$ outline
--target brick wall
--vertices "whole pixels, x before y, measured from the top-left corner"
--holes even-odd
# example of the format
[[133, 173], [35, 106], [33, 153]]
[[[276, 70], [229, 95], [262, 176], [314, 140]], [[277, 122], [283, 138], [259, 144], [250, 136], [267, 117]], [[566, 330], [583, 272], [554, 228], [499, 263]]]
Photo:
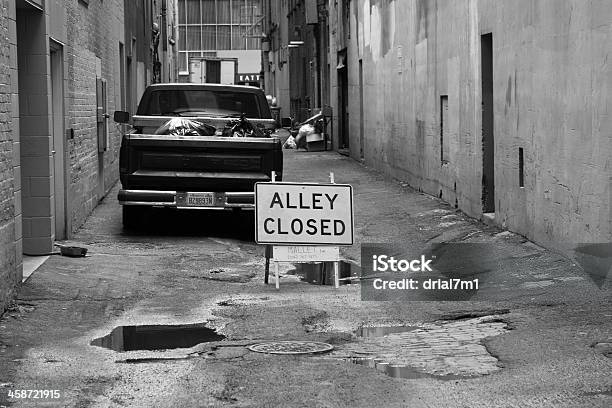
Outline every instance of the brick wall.
[[14, 289], [21, 276], [20, 260], [16, 255], [15, 206], [14, 193], [15, 186], [14, 167], [13, 134], [11, 76], [11, 55], [12, 49], [11, 45], [15, 40], [11, 38], [14, 28], [14, 8], [9, 6], [9, 0], [0, 0], [0, 314], [14, 294]]
[[[66, 19], [65, 75], [67, 79], [65, 92], [66, 128], [74, 130], [74, 139], [70, 140], [67, 147], [70, 167], [68, 194], [70, 198], [71, 206], [69, 210], [72, 232], [79, 228], [102, 197], [118, 179], [118, 155], [121, 135], [118, 128], [111, 119], [107, 121], [108, 137], [108, 150], [100, 157], [97, 148], [96, 95], [96, 77], [107, 80], [107, 111], [112, 116], [112, 112], [121, 105], [120, 99], [121, 95], [119, 70], [119, 42], [123, 42], [123, 1], [114, 0], [101, 2], [90, 2], [88, 7], [76, 1], [65, 1]], [[99, 185], [99, 170], [101, 161], [104, 169], [102, 172], [103, 186]]]
[[46, 0], [43, 12], [24, 3], [22, 8], [16, 11], [15, 0], [0, 0], [0, 312], [5, 308], [22, 276], [22, 252], [43, 253], [51, 251], [53, 242], [57, 237], [55, 228], [56, 214], [54, 200], [62, 193], [54, 183], [61, 175], [54, 170], [54, 161], [59, 160], [56, 141], [64, 138], [53, 139], [53, 112], [58, 106], [52, 102], [52, 88], [61, 85], [53, 81], [53, 74], [59, 68], [51, 63], [61, 57], [63, 74], [64, 115], [63, 128], [67, 135], [75, 135], [65, 141], [65, 175], [67, 195], [67, 232], [75, 231], [118, 179], [118, 154], [121, 134], [110, 118], [107, 122], [108, 150], [98, 154], [98, 124], [96, 118], [96, 78], [104, 78], [107, 84], [107, 111], [110, 115], [120, 104], [122, 89], [120, 82], [119, 43], [124, 41], [123, 20], [123, 0], [90, 1], [88, 6], [83, 2], [68, 0]]
[[18, 94], [17, 38], [16, 17], [16, 12], [14, 0], [8, 0], [8, 18], [9, 36], [8, 40], [10, 53], [10, 83], [11, 105], [11, 115], [12, 121], [11, 125], [13, 141], [13, 186], [14, 204], [15, 250], [15, 257], [17, 281], [21, 280], [22, 274], [23, 245], [22, 212], [22, 208], [21, 189], [22, 191], [20, 152], [21, 152], [20, 135], [19, 101]]

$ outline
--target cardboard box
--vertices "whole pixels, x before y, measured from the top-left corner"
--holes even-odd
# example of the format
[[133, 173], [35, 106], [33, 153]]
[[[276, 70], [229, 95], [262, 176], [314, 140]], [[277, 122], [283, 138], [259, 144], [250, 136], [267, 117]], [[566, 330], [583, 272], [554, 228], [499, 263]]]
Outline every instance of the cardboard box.
[[326, 141], [325, 134], [321, 133], [315, 133], [306, 136], [306, 147], [308, 151], [324, 151], [326, 146]]

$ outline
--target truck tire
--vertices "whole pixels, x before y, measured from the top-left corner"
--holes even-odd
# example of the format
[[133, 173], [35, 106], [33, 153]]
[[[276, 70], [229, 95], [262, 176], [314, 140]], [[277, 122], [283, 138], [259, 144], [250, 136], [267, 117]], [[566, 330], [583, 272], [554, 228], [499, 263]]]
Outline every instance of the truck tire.
[[137, 229], [142, 226], [142, 222], [144, 218], [144, 213], [146, 208], [142, 206], [138, 206], [122, 205], [122, 220], [123, 228], [129, 230], [133, 230]]

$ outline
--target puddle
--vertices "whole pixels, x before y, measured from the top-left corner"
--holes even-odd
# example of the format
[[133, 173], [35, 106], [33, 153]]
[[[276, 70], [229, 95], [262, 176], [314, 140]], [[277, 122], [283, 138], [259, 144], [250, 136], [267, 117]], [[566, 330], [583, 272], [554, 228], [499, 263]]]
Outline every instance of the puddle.
[[[408, 379], [433, 378], [440, 380], [451, 380], [472, 378], [493, 373], [501, 370], [497, 358], [489, 353], [484, 343], [485, 339], [503, 334], [509, 330], [508, 324], [497, 315], [486, 315], [464, 319], [424, 323], [417, 326], [384, 326], [374, 327], [362, 326], [354, 333], [360, 338], [356, 341], [342, 345], [342, 360], [374, 369], [391, 377]], [[461, 313], [456, 317], [461, 317], [467, 313]], [[477, 313], [473, 312], [469, 316]]]
[[[393, 378], [414, 379], [431, 377], [432, 376], [418, 371], [411, 367], [406, 365], [390, 364], [379, 359], [363, 357], [348, 358], [348, 361], [354, 364], [360, 365], [375, 369]], [[383, 337], [390, 334], [403, 333], [419, 329], [419, 327], [413, 326], [384, 326], [372, 327], [362, 326], [355, 332], [358, 337], [372, 338], [370, 337]]]
[[401, 333], [416, 330], [420, 327], [412, 326], [392, 326], [372, 327], [368, 327], [362, 326], [357, 330], [356, 335], [360, 337], [381, 337], [385, 336], [389, 334], [397, 333]]
[[218, 334], [215, 330], [208, 327], [204, 324], [190, 324], [188, 325], [154, 325], [132, 326], [120, 326], [115, 328], [108, 335], [93, 340], [90, 344], [96, 346], [107, 348], [116, 351], [153, 350], [160, 350], [192, 347], [200, 343], [223, 340], [225, 336]]
[[597, 342], [591, 345], [592, 348], [601, 353], [606, 357], [608, 358], [612, 358], [612, 342]]
[[171, 361], [183, 361], [189, 359], [188, 355], [183, 357], [160, 358], [143, 358], [131, 359], [119, 360], [115, 363], [124, 364], [134, 364], [151, 363], [155, 363]]
[[[295, 268], [294, 274], [301, 276], [302, 280], [315, 285], [334, 285], [334, 269], [333, 262], [317, 262], [315, 263], [298, 263], [294, 264]], [[351, 277], [358, 278], [360, 275], [360, 269], [357, 265], [347, 261], [339, 261], [339, 272], [340, 284], [342, 285], [351, 283]]]
[[420, 372], [415, 369], [415, 368], [405, 365], [390, 364], [379, 359], [367, 358], [352, 358], [348, 360], [354, 364], [360, 365], [377, 370], [392, 378], [412, 379], [433, 378], [440, 380], [450, 380], [465, 379], [466, 377], [451, 375], [437, 375]]

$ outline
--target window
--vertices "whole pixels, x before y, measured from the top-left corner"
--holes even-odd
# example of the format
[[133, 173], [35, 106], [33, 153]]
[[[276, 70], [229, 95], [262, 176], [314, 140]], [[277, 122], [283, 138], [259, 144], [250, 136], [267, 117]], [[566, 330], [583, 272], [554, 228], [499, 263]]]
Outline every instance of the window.
[[230, 0], [217, 0], [217, 24], [231, 24], [232, 21], [231, 16], [231, 7]]
[[201, 30], [199, 26], [186, 26], [186, 37], [187, 43], [186, 50], [201, 50]]
[[[261, 25], [262, 9], [261, 0], [178, 0], [179, 20], [179, 52], [192, 51], [199, 51], [203, 53], [218, 50], [259, 50], [261, 46], [262, 24]], [[181, 62], [182, 66], [186, 66], [186, 62]]]
[[183, 20], [188, 24], [200, 24], [201, 20], [201, 4], [200, 0], [186, 0], [186, 15], [184, 19], [179, 18], [179, 21]]
[[189, 91], [181, 90], [161, 90], [151, 92], [151, 94], [146, 112], [152, 115], [165, 115], [174, 114], [178, 116], [189, 116], [190, 113], [205, 113], [210, 115], [233, 116], [239, 117], [242, 113], [246, 113], [248, 117], [257, 118], [263, 117], [260, 108], [259, 101], [256, 94], [243, 92], [198, 90]]
[[242, 26], [233, 26], [232, 37], [232, 49], [237, 50], [242, 50], [246, 49], [246, 36], [245, 38], [246, 31], [246, 27]]
[[186, 44], [186, 26], [180, 26], [179, 29], [179, 47], [181, 50], [185, 50], [187, 49]]
[[179, 25], [184, 24], [186, 23], [185, 19], [186, 17], [185, 6], [185, 2], [183, 1], [179, 1], [178, 5], [179, 13], [179, 18], [178, 23]]
[[259, 25], [253, 29], [247, 32], [247, 49], [261, 49], [261, 36], [258, 36], [257, 33], [261, 32], [261, 26]]
[[241, 24], [246, 23], [246, 19], [245, 6], [244, 2], [238, 1], [234, 1], [232, 4], [232, 24]]
[[[203, 0], [202, 3], [202, 17], [201, 21], [196, 22], [199, 24], [216, 24], [217, 18], [216, 5], [214, 0]], [[202, 0], [197, 0], [200, 1]]]
[[217, 25], [217, 45], [216, 50], [227, 50], [232, 49], [231, 44], [231, 30], [230, 25]]
[[203, 26], [202, 29], [202, 50], [212, 50], [216, 49], [217, 37], [217, 33], [216, 26]]

